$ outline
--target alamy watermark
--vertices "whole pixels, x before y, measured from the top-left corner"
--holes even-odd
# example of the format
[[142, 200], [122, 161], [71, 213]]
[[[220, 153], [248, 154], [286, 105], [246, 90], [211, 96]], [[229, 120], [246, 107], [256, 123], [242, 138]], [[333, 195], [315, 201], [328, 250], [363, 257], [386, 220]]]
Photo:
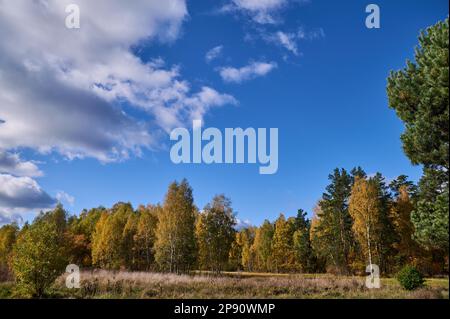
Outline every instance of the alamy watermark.
[[[239, 128], [225, 128], [223, 137], [222, 132], [216, 128], [208, 128], [202, 131], [202, 120], [193, 120], [192, 139], [190, 131], [185, 128], [175, 128], [171, 133], [169, 138], [173, 141], [177, 141], [172, 147], [170, 153], [170, 157], [173, 163], [178, 164], [187, 164], [191, 163], [198, 164], [202, 163], [209, 164], [241, 164], [245, 163], [252, 164], [260, 163], [259, 174], [275, 174], [278, 170], [278, 128], [259, 128], [258, 129], [250, 128], [245, 129]], [[201, 142], [207, 142], [204, 146]]]
[[368, 264], [366, 268], [366, 273], [368, 273], [368, 275], [366, 278], [365, 284], [367, 288], [372, 289], [377, 289], [381, 288], [380, 274], [380, 270], [378, 265], [374, 264]]
[[78, 5], [74, 4], [70, 4], [66, 6], [65, 11], [68, 15], [66, 16], [65, 23], [66, 28], [71, 29], [80, 29], [80, 9]]
[[378, 5], [374, 4], [370, 4], [366, 6], [366, 13], [370, 13], [369, 14], [366, 18], [365, 23], [367, 28], [370, 29], [380, 29], [381, 25], [380, 7]]
[[66, 273], [68, 273], [68, 274], [65, 281], [67, 289], [72, 289], [76, 288], [76, 289], [80, 288], [80, 267], [74, 264], [69, 264], [66, 268]]

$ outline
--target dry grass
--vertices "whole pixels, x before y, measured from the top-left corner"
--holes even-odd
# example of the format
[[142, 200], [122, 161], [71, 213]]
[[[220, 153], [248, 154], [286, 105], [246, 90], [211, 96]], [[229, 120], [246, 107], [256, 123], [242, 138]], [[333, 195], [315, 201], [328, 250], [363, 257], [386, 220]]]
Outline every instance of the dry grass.
[[248, 273], [225, 273], [220, 276], [213, 276], [206, 273], [198, 273], [191, 275], [180, 275], [142, 272], [125, 272], [93, 271], [81, 273], [81, 288], [77, 290], [69, 290], [64, 287], [64, 277], [59, 278], [55, 285], [56, 289], [61, 292], [63, 297], [84, 298], [191, 298], [199, 299], [210, 298], [422, 298], [448, 298], [448, 279], [435, 279], [429, 280], [424, 288], [411, 292], [404, 291], [394, 279], [382, 279], [382, 289], [366, 289], [365, 284], [365, 279], [361, 277], [350, 277], [327, 275], [283, 275]]

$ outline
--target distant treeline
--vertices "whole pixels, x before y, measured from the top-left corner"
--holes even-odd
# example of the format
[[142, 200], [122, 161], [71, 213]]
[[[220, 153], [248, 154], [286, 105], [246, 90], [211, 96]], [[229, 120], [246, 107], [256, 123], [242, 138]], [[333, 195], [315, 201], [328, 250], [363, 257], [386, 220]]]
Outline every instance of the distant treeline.
[[381, 173], [369, 178], [361, 168], [355, 168], [350, 173], [343, 169], [336, 169], [329, 177], [330, 183], [315, 209], [311, 220], [305, 211], [299, 210], [296, 217], [286, 218], [283, 214], [274, 222], [266, 221], [259, 227], [251, 227], [235, 230], [236, 219], [229, 199], [219, 194], [201, 211], [195, 206], [191, 188], [186, 180], [170, 185], [162, 205], [139, 206], [135, 211], [130, 203], [118, 203], [109, 209], [101, 207], [83, 211], [79, 216], [69, 216], [60, 204], [54, 210], [40, 214], [31, 224], [25, 224], [21, 229], [15, 224], [3, 226], [0, 230], [0, 261], [4, 275], [15, 274], [19, 280], [23, 274], [32, 275], [33, 271], [40, 271], [43, 263], [50, 264], [49, 271], [61, 273], [66, 265], [73, 263], [85, 268], [119, 269], [170, 272], [181, 273], [196, 269], [218, 272], [225, 270], [235, 271], [239, 270], [269, 272], [329, 272], [345, 274], [363, 274], [368, 263], [378, 264], [383, 274], [391, 274], [406, 264], [413, 264], [428, 274], [445, 274], [448, 260], [448, 237], [442, 239], [442, 246], [428, 245], [429, 240], [424, 242], [417, 238], [411, 215], [417, 207], [418, 197], [422, 185], [417, 186], [401, 175], [387, 186]]

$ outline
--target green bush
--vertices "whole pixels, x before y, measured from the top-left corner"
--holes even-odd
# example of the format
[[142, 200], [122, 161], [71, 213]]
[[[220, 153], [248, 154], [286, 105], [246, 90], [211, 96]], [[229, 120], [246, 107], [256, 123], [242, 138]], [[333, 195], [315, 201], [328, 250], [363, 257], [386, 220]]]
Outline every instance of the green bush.
[[415, 267], [408, 265], [401, 269], [397, 275], [397, 279], [402, 287], [407, 290], [414, 290], [424, 285], [424, 280], [423, 276]]

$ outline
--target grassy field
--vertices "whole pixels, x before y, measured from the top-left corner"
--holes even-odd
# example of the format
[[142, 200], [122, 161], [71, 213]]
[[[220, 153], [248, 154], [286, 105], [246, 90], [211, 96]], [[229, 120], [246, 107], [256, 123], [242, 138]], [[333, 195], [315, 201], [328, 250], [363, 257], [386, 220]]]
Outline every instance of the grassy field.
[[[205, 273], [197, 273], [191, 276], [140, 272], [118, 272], [97, 271], [81, 273], [81, 289], [66, 289], [64, 277], [59, 278], [55, 283], [50, 297], [55, 298], [186, 298], [202, 299], [207, 298], [360, 298], [418, 298], [422, 299], [435, 298], [449, 298], [449, 278], [437, 279], [427, 279], [424, 287], [411, 292], [403, 290], [394, 278], [384, 278], [380, 289], [366, 289], [364, 277], [350, 277], [321, 274], [315, 275], [295, 275], [251, 273], [224, 273], [220, 276], [215, 276]], [[13, 283], [2, 283], [0, 287], [0, 298], [15, 298]]]

